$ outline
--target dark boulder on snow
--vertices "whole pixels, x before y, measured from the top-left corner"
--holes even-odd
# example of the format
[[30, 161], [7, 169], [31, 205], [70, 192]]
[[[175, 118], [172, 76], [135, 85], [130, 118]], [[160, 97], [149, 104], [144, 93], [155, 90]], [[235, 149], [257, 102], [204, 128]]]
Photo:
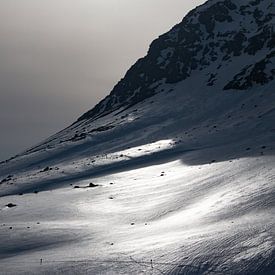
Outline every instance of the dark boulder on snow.
[[39, 172], [47, 172], [51, 170], [53, 170], [53, 168], [52, 168], [48, 166], [46, 167], [42, 170]]
[[11, 208], [18, 206], [17, 205], [12, 203], [8, 203], [6, 206], [6, 207]]
[[93, 183], [89, 183], [88, 187], [91, 188], [98, 187], [99, 185]]

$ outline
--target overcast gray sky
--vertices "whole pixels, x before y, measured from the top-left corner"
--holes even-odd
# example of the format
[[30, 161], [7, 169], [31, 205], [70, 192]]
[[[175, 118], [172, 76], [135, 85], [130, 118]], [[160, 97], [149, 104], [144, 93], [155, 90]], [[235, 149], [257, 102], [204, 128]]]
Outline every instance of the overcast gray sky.
[[5, 159], [35, 144], [72, 123], [84, 112], [91, 108], [101, 99], [107, 95], [119, 79], [123, 77], [127, 69], [140, 57], [145, 55], [151, 41], [159, 35], [167, 31], [174, 25], [180, 21], [189, 10], [204, 2], [204, 0], [0, 0], [0, 160]]

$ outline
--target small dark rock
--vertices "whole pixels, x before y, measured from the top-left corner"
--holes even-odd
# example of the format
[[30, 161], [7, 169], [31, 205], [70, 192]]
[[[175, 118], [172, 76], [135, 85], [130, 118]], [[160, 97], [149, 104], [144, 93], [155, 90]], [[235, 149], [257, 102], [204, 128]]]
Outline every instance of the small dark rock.
[[99, 185], [92, 183], [90, 183], [88, 187], [93, 188], [93, 187], [97, 187]]
[[51, 168], [48, 166], [44, 168], [41, 172], [46, 172], [52, 170], [52, 168]]
[[9, 209], [10, 208], [17, 206], [15, 205], [17, 204], [9, 203], [6, 205]]
[[7, 182], [11, 179], [9, 178], [5, 178], [0, 182], [3, 183]]
[[74, 186], [75, 189], [80, 188], [77, 184], [76, 186]]

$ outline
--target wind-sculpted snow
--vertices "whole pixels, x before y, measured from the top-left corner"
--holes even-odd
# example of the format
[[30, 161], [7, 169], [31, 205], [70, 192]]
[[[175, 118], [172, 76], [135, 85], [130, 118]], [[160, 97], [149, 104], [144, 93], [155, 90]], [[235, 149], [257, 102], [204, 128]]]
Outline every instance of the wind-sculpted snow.
[[254, 274], [273, 274], [275, 269], [275, 138], [275, 124], [274, 35], [271, 27], [274, 23], [273, 2], [268, 0], [240, 1], [216, 1], [210, 1], [191, 12], [181, 23], [152, 43], [148, 55], [133, 66], [109, 97], [71, 126], [15, 157], [0, 164], [0, 261], [2, 274]]

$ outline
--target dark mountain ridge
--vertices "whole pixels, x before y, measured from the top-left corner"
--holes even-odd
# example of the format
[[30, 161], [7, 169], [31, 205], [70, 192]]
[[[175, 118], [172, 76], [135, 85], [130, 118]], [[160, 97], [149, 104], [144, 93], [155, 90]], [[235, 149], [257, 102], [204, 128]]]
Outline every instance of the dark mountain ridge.
[[[275, 3], [271, 0], [226, 0], [222, 1], [212, 0], [190, 12], [183, 20], [169, 31], [153, 41], [146, 56], [138, 60], [128, 71], [123, 79], [119, 81], [110, 94], [92, 109], [80, 117], [78, 121], [100, 117], [119, 109], [130, 107], [155, 94], [158, 87], [164, 83], [175, 83], [187, 79], [196, 71], [207, 71], [211, 64], [216, 63], [216, 71], [211, 73], [207, 85], [213, 86], [219, 75], [219, 69], [225, 66], [237, 57], [246, 56], [247, 62], [239, 73], [231, 76], [232, 80], [228, 83], [224, 83], [224, 89], [245, 90], [256, 84], [265, 84], [274, 78], [275, 72], [273, 68], [269, 68], [268, 64], [274, 63], [275, 34], [274, 29]], [[259, 60], [255, 64], [255, 56], [259, 56]]]

